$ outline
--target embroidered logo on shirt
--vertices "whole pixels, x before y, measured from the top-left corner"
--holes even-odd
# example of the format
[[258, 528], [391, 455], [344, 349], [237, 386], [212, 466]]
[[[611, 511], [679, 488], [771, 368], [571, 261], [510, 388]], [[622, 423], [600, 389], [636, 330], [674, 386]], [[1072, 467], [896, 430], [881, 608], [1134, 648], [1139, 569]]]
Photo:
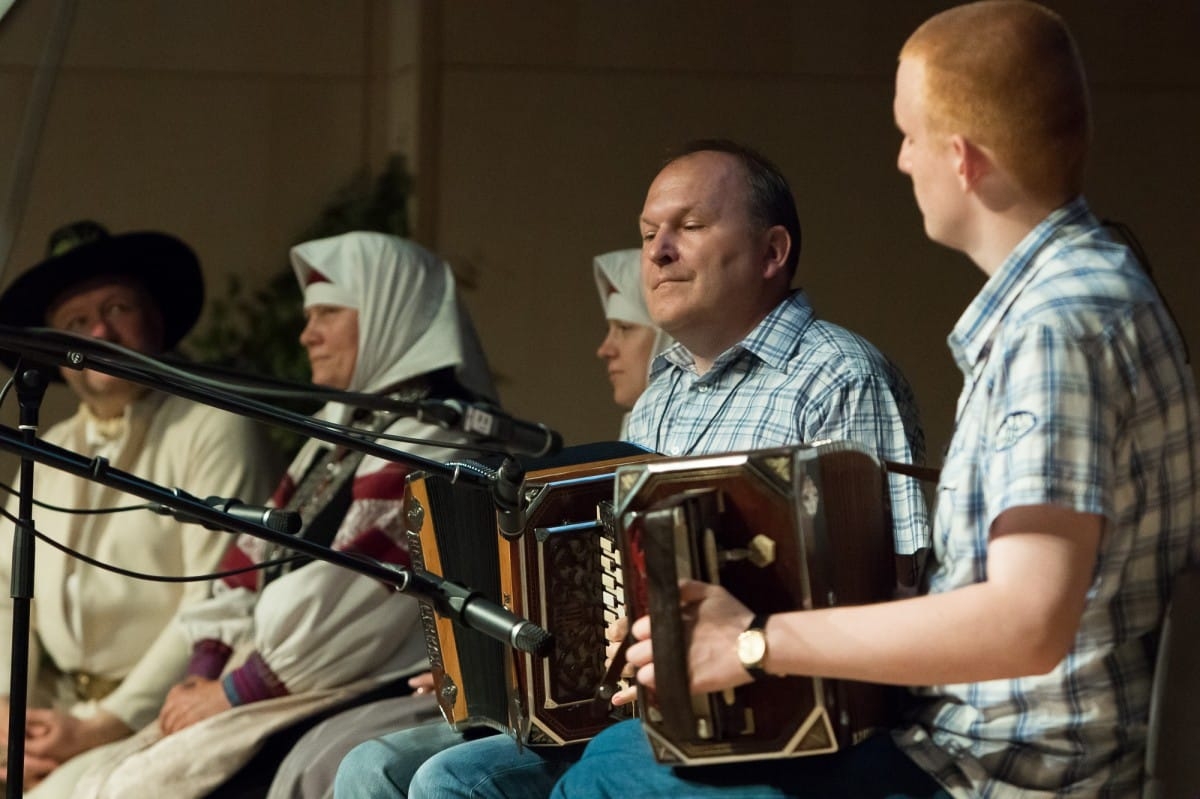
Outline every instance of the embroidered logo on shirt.
[[1010, 414], [1003, 420], [997, 432], [995, 443], [995, 450], [1001, 451], [1011, 447], [1038, 425], [1038, 419], [1034, 413], [1027, 411], [1019, 411]]

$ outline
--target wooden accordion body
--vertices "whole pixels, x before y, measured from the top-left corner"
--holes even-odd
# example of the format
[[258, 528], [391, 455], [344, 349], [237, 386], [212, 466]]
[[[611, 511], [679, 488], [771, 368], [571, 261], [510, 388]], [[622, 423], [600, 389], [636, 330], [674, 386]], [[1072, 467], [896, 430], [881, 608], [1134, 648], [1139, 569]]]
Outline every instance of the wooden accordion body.
[[891, 599], [896, 577], [884, 468], [872, 454], [848, 442], [663, 460], [618, 468], [615, 511], [621, 529], [628, 616], [651, 615], [657, 690], [638, 689], [642, 719], [656, 757], [665, 763], [702, 764], [829, 753], [850, 746], [895, 720], [900, 691], [885, 686], [809, 677], [770, 677], [727, 691], [693, 697], [688, 690], [687, 633], [680, 616], [678, 580], [685, 577], [721, 584], [756, 613], [768, 613], [866, 603]]
[[500, 642], [441, 617], [423, 602], [421, 611], [439, 705], [446, 720], [458, 730], [482, 725], [509, 732], [529, 745], [562, 745], [586, 740], [624, 716], [595, 696], [604, 676], [605, 628], [620, 610], [624, 599], [615, 562], [620, 557], [613, 527], [603, 525], [598, 512], [602, 504], [611, 505], [616, 467], [656, 456], [632, 445], [615, 443], [569, 448], [557, 457], [529, 463], [522, 492], [528, 502], [522, 531], [512, 539], [499, 535], [494, 504], [486, 491], [453, 485], [445, 478], [420, 474], [410, 478], [406, 492], [409, 538], [414, 566], [466, 585], [553, 634], [553, 649], [545, 657], [512, 650]]

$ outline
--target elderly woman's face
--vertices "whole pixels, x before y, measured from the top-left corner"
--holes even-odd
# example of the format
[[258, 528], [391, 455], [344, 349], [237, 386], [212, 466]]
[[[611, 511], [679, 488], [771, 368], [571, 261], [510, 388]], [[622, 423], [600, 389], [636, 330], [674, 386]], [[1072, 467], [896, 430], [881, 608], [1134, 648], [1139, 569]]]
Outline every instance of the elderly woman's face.
[[306, 325], [300, 336], [299, 342], [305, 347], [310, 362], [313, 384], [344, 390], [348, 388], [354, 373], [357, 357], [359, 335], [357, 310], [343, 306], [329, 305], [313, 305], [305, 309]]

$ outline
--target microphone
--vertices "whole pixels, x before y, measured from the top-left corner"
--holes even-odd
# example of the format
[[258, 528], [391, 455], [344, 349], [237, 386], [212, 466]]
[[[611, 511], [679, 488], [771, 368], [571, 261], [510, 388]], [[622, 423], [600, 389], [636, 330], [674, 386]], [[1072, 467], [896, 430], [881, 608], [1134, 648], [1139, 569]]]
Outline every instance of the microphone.
[[[302, 526], [302, 519], [299, 513], [279, 508], [247, 504], [236, 498], [225, 498], [217, 496], [209, 496], [203, 502], [211, 507], [235, 518], [257, 524], [277, 532], [292, 535], [298, 533]], [[197, 518], [187, 513], [160, 503], [151, 503], [151, 510], [162, 515], [169, 515], [180, 521], [200, 524], [208, 529], [217, 530], [225, 529], [217, 525]], [[173, 494], [195, 501], [201, 501], [175, 487]]]
[[480, 439], [497, 442], [511, 454], [539, 457], [556, 453], [561, 449], [563, 444], [561, 435], [542, 424], [516, 419], [490, 404], [467, 402], [455, 399], [427, 399], [419, 402], [416, 418], [421, 421], [434, 424], [444, 429], [461, 431]]
[[547, 631], [530, 621], [516, 615], [477, 592], [432, 573], [414, 569], [410, 573], [410, 586], [417, 595], [430, 600], [440, 615], [456, 620], [464, 626], [505, 642], [516, 649], [540, 655], [548, 655], [553, 643], [553, 636]]
[[552, 635], [529, 620], [516, 616], [499, 605], [478, 595], [468, 599], [461, 612], [461, 617], [465, 626], [509, 642], [515, 649], [540, 655], [547, 655], [553, 643]]
[[297, 534], [302, 526], [302, 518], [298, 512], [271, 507], [252, 505], [243, 502], [236, 498], [224, 498], [217, 496], [209, 496], [203, 501], [210, 506], [236, 518], [254, 522], [275, 531], [287, 534]]
[[523, 484], [526, 470], [512, 458], [506, 458], [495, 472], [491, 486], [491, 493], [493, 504], [496, 508], [498, 529], [502, 536], [511, 540], [520, 537], [526, 525], [526, 512]]

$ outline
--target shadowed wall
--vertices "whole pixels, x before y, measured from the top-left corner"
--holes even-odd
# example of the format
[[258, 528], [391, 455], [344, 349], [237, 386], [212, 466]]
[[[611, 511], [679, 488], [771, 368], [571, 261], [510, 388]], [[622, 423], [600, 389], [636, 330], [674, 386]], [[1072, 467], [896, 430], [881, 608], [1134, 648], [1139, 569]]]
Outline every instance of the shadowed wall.
[[[415, 175], [414, 236], [475, 278], [467, 298], [511, 412], [559, 428], [571, 444], [614, 436], [619, 418], [595, 352], [604, 326], [590, 273], [593, 254], [637, 244], [636, 220], [646, 188], [667, 150], [691, 138], [726, 135], [755, 145], [779, 164], [795, 188], [804, 232], [799, 278], [822, 315], [866, 334], [897, 361], [915, 386], [925, 418], [932, 464], [948, 440], [960, 378], [945, 348], [945, 336], [984, 278], [970, 262], [925, 240], [908, 181], [894, 169], [899, 140], [890, 113], [896, 52], [911, 29], [946, 2], [849, 0], [845, 2], [526, 0], [510, 2], [392, 0], [180, 3], [146, 0], [80, 0], [37, 154], [26, 212], [2, 283], [40, 258], [47, 234], [64, 221], [91, 216], [118, 230], [157, 228], [179, 234], [197, 249], [216, 295], [230, 272], [261, 281], [286, 265], [286, 247], [356, 170], [379, 168], [390, 151], [404, 152]], [[1139, 234], [1193, 351], [1200, 348], [1200, 301], [1193, 264], [1200, 242], [1195, 186], [1200, 173], [1199, 3], [1165, 2], [1060, 0], [1048, 4], [1065, 14], [1080, 43], [1093, 90], [1096, 136], [1087, 194], [1098, 214], [1127, 222]], [[0, 26], [0, 185], [7, 185], [21, 120], [55, 4], [24, 0]], [[45, 421], [59, 418], [71, 405], [60, 390], [47, 402]]]

